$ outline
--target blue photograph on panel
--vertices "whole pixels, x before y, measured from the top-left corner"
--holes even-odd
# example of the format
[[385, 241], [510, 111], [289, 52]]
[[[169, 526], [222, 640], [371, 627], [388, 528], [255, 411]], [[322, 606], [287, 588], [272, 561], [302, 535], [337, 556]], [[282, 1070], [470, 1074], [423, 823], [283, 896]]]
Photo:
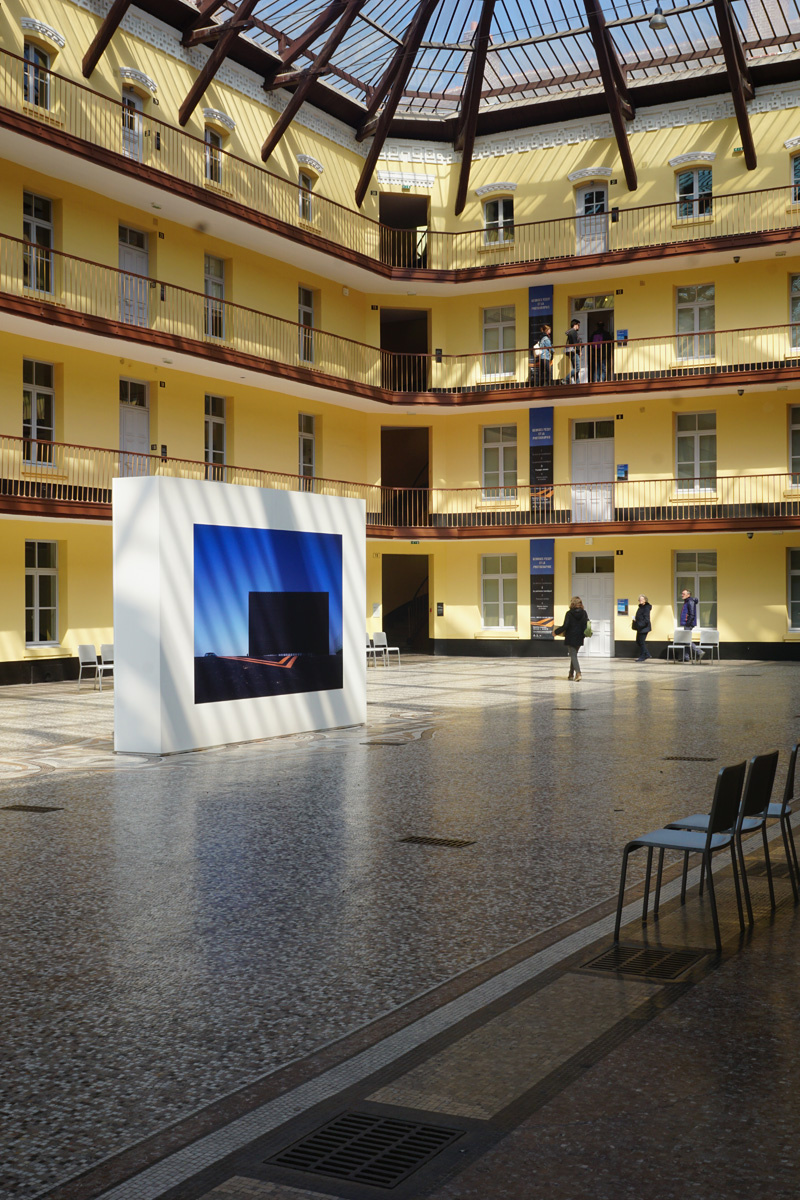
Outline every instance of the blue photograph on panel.
[[194, 529], [194, 639], [196, 704], [343, 688], [342, 539], [340, 535], [283, 530], [195, 524]]

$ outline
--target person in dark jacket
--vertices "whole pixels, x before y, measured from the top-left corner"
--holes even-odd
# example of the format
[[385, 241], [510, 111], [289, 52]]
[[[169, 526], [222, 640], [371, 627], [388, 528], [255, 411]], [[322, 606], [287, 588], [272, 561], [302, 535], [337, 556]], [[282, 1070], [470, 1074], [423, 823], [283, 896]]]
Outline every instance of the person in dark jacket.
[[580, 597], [574, 596], [566, 613], [562, 626], [554, 630], [554, 635], [558, 636], [563, 634], [569, 655], [571, 664], [568, 676], [569, 680], [579, 681], [582, 677], [578, 661], [578, 651], [583, 646], [589, 617]]
[[647, 636], [651, 629], [651, 611], [652, 607], [645, 594], [640, 594], [638, 601], [638, 607], [631, 624], [636, 631], [636, 643], [640, 654], [635, 661], [639, 663], [645, 662], [652, 657], [646, 647]]
[[[687, 589], [683, 589], [681, 596], [683, 603], [679, 623], [682, 628], [694, 629], [697, 625], [697, 607], [699, 602], [696, 597], [692, 597], [691, 592]], [[690, 644], [690, 657], [694, 656], [701, 660], [704, 656], [704, 652], [700, 650], [694, 644]], [[685, 660], [685, 650], [684, 652], [684, 662]]]

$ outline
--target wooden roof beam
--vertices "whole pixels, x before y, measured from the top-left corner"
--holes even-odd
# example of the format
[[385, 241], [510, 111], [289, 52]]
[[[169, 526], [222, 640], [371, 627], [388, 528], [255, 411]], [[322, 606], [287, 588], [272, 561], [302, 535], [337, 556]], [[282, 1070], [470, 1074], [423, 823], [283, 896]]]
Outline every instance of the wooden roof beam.
[[[378, 119], [373, 140], [355, 191], [355, 200], [357, 207], [361, 206], [378, 159], [400, 100], [404, 93], [406, 83], [415, 63], [416, 55], [428, 24], [438, 5], [438, 0], [421, 0], [401, 45], [396, 51], [388, 72], [384, 75], [380, 88], [388, 81], [385, 105]], [[376, 94], [371, 100], [366, 120], [357, 133], [357, 141], [364, 137], [372, 115], [377, 109], [383, 96]]]
[[462, 158], [455, 205], [455, 215], [459, 215], [463, 210], [466, 202], [483, 80], [490, 41], [490, 31], [496, 0], [483, 0], [481, 14], [473, 43], [472, 55], [462, 98], [453, 147], [462, 153]]
[[197, 16], [186, 29], [183, 34], [181, 45], [188, 46], [196, 44], [198, 40], [196, 35], [201, 29], [206, 28], [213, 30], [222, 29], [220, 25], [210, 25], [210, 19], [224, 4], [226, 0], [204, 0], [199, 7]]
[[221, 66], [238, 34], [242, 22], [246, 22], [259, 0], [242, 0], [236, 12], [221, 34], [206, 62], [189, 91], [179, 111], [179, 123], [182, 127], [186, 125], [191, 115]]
[[332, 0], [300, 36], [281, 48], [280, 58], [265, 75], [263, 87], [267, 92], [279, 85], [274, 82], [279, 72], [289, 65], [305, 52], [314, 41], [341, 17], [347, 7], [346, 0]]
[[82, 72], [84, 77], [89, 78], [100, 59], [113, 35], [116, 31], [133, 0], [114, 0], [107, 14], [85, 54], [82, 63]]
[[714, 9], [717, 21], [720, 41], [723, 53], [746, 165], [750, 171], [757, 168], [757, 156], [747, 109], [747, 101], [754, 98], [755, 93], [743, 47], [736, 28], [729, 0], [714, 0]]
[[330, 59], [343, 39], [366, 0], [347, 0], [341, 16], [327, 40], [312, 63], [306, 76], [298, 86], [264, 142], [261, 152], [262, 160], [266, 162], [274, 151], [294, 117], [307, 98], [318, 77], [327, 66]]
[[599, 0], [584, 0], [591, 40], [593, 44], [609, 108], [610, 115], [628, 189], [636, 190], [638, 183], [637, 174], [629, 144], [626, 123], [634, 118], [635, 112], [629, 98], [625, 76], [606, 26], [605, 18], [599, 6]]

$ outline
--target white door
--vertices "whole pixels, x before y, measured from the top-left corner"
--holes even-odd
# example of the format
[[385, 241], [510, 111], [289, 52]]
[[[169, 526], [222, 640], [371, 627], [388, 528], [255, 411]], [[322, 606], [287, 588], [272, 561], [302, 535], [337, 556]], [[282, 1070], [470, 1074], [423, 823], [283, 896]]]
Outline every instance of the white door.
[[119, 226], [119, 262], [120, 322], [142, 326], [148, 326], [148, 305], [149, 283], [147, 278], [149, 265], [146, 235], [137, 230]]
[[141, 97], [130, 88], [124, 88], [122, 98], [122, 146], [124, 154], [139, 161], [143, 160], [143, 102]]
[[150, 433], [149, 426], [149, 410], [147, 406], [123, 401], [120, 405], [120, 477], [144, 475], [149, 474]]
[[592, 184], [578, 190], [576, 194], [577, 205], [576, 226], [576, 254], [581, 255], [604, 253], [608, 247], [607, 187], [601, 184]]
[[609, 658], [614, 656], [613, 632], [614, 628], [614, 591], [613, 556], [576, 555], [573, 561], [572, 594], [580, 596], [591, 620], [593, 635], [585, 641], [581, 654], [591, 658]]
[[614, 419], [573, 421], [572, 458], [572, 522], [599, 522], [614, 520], [614, 479], [615, 465], [614, 442]]

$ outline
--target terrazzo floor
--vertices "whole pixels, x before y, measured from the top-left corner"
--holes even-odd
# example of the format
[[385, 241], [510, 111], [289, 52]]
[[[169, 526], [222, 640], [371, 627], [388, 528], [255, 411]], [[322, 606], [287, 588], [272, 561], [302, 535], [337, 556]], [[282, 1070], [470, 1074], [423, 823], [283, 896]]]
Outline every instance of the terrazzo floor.
[[[517, 946], [587, 912], [616, 894], [622, 844], [682, 812], [707, 807], [718, 767], [776, 746], [783, 751], [778, 783], [800, 721], [800, 671], [790, 664], [634, 665], [629, 661], [591, 662], [578, 686], [567, 682], [565, 661], [406, 659], [401, 669], [370, 669], [368, 727], [277, 739], [163, 759], [112, 754], [112, 692], [77, 691], [74, 684], [0, 689], [0, 839], [3, 1026], [2, 1091], [3, 1194], [29, 1200], [235, 1092], [351, 1034]], [[415, 834], [471, 841], [459, 849], [403, 843]], [[9, 805], [43, 806], [48, 812], [15, 811]]]

